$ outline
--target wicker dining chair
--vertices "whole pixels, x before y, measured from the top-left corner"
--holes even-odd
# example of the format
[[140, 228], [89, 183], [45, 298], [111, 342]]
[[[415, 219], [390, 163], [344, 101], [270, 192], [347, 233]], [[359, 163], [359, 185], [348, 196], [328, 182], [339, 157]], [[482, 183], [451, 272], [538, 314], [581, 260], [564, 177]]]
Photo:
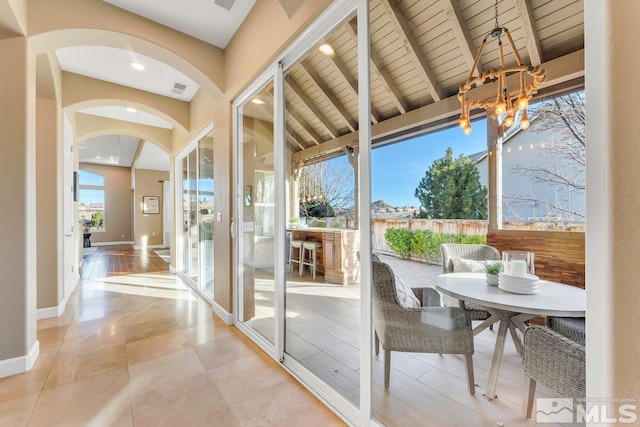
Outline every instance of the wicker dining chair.
[[586, 368], [585, 335], [578, 338], [583, 342], [578, 342], [548, 328], [539, 326], [530, 326], [524, 331], [523, 370], [528, 379], [525, 383], [526, 397], [526, 418], [531, 418], [532, 414], [536, 385], [539, 382], [563, 396], [576, 399], [584, 399], [586, 395]]
[[[453, 258], [459, 258], [479, 261], [486, 260], [500, 260], [500, 254], [498, 250], [492, 246], [480, 244], [441, 244], [440, 246], [442, 257], [442, 261], [443, 273], [454, 273]], [[490, 317], [490, 313], [485, 310], [477, 304], [459, 300], [459, 307], [464, 309], [472, 320], [485, 320]]]
[[[387, 264], [373, 261], [373, 319], [375, 332], [385, 353], [384, 367], [385, 371], [384, 386], [389, 389], [391, 351], [450, 354], [461, 354], [465, 356], [465, 366], [469, 391], [472, 395], [475, 391], [472, 356], [474, 352], [473, 334], [470, 319], [461, 308], [453, 307], [429, 307], [403, 308], [397, 299], [395, 278], [392, 270]], [[413, 291], [418, 300], [422, 300], [422, 288], [414, 288]]]

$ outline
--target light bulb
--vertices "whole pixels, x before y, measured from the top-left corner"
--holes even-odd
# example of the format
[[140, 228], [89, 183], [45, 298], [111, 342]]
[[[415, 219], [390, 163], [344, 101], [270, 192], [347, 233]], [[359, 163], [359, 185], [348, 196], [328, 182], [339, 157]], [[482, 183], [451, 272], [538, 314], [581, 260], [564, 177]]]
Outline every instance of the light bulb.
[[527, 111], [528, 110], [524, 109], [522, 110], [522, 114], [520, 122], [520, 128], [523, 130], [529, 129], [528, 128], [530, 124], [529, 119], [528, 121]]
[[506, 128], [510, 128], [513, 124], [514, 123], [514, 119], [513, 112], [511, 111], [509, 111], [503, 122], [503, 123]]
[[461, 117], [459, 120], [459, 126], [463, 129], [469, 126], [469, 122], [468, 118], [464, 117]]
[[467, 126], [463, 128], [463, 132], [465, 136], [468, 136], [471, 132], [471, 127], [472, 126], [468, 125]]
[[503, 101], [505, 100], [502, 100], [496, 104], [495, 109], [496, 114], [500, 115], [506, 112], [506, 103]]
[[525, 109], [528, 107], [528, 98], [526, 97], [522, 97], [522, 96], [518, 99], [517, 104], [517, 108], [520, 109], [524, 110]]

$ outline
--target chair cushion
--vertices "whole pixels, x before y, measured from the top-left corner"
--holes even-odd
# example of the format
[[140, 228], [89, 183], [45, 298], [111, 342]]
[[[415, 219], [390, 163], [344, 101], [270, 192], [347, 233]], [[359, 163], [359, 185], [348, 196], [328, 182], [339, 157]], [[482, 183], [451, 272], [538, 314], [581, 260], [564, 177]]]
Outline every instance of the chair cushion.
[[400, 306], [406, 309], [409, 308], [420, 308], [421, 304], [410, 286], [399, 277], [400, 276], [395, 275], [395, 289], [396, 297]]
[[473, 260], [456, 257], [451, 259], [453, 266], [453, 273], [466, 272], [484, 272], [486, 264], [492, 264], [498, 262], [495, 260]]

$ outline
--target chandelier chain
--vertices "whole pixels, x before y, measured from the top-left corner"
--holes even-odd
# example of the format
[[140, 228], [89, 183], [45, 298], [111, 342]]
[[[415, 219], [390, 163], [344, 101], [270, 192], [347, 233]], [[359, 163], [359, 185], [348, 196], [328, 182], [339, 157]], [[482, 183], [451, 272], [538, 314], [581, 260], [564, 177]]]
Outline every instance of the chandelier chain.
[[495, 28], [499, 28], [498, 17], [498, 0], [496, 0], [495, 3], [494, 7], [495, 19]]

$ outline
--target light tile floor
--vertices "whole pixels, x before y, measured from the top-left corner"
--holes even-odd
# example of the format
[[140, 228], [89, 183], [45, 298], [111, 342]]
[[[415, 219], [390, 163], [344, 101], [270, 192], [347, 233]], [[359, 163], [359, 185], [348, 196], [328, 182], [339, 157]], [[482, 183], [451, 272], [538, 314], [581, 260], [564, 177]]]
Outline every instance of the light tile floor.
[[166, 272], [146, 272], [81, 281], [61, 317], [38, 321], [38, 337], [41, 347], [41, 354], [31, 372], [0, 379], [0, 426], [249, 426], [335, 426], [344, 424], [275, 362], [235, 328], [227, 326], [211, 313], [210, 306], [173, 275]]

